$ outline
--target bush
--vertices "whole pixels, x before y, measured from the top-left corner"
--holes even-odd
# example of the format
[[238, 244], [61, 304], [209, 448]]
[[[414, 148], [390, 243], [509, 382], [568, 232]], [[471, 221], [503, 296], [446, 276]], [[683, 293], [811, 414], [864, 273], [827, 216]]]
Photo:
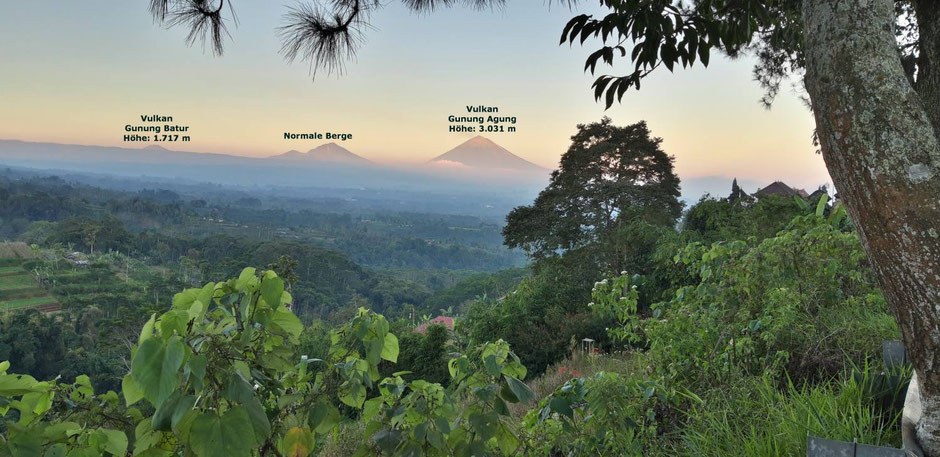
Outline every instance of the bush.
[[759, 242], [736, 241], [715, 243], [710, 246], [693, 243], [684, 248], [674, 259], [698, 277], [695, 282], [678, 289], [673, 299], [653, 305], [653, 318], [642, 320], [638, 328], [645, 337], [655, 364], [663, 370], [667, 378], [682, 384], [704, 382], [714, 384], [717, 380], [740, 375], [782, 374], [784, 370], [797, 381], [833, 376], [845, 369], [847, 361], [862, 363], [869, 354], [877, 353], [883, 339], [897, 338], [898, 331], [873, 278], [856, 235], [836, 228], [815, 216], [798, 217], [788, 230]]

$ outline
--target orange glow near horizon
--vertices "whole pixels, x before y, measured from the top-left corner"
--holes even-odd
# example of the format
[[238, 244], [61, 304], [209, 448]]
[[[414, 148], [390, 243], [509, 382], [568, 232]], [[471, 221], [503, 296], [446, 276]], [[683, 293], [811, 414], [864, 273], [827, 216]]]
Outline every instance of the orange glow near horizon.
[[[425, 162], [477, 134], [448, 133], [446, 116], [466, 114], [465, 105], [491, 105], [518, 119], [516, 133], [482, 134], [515, 154], [546, 168], [555, 168], [578, 125], [609, 116], [619, 126], [645, 119], [654, 135], [663, 138], [663, 149], [675, 158], [679, 178], [717, 176], [767, 182], [779, 179], [805, 188], [830, 181], [821, 158], [811, 144], [813, 117], [795, 94], [782, 93], [771, 111], [757, 103], [763, 93], [751, 77], [752, 60], [714, 59], [709, 68], [656, 73], [644, 83], [642, 91], [626, 93], [622, 103], [606, 110], [592, 99], [591, 76], [582, 73], [583, 59], [593, 48], [556, 47], [558, 31], [573, 12], [534, 6], [508, 5], [502, 13], [477, 13], [456, 9], [419, 17], [392, 6], [375, 17], [382, 27], [369, 33], [367, 42], [342, 76], [310, 78], [303, 65], [288, 65], [277, 54], [278, 43], [272, 31], [280, 19], [282, 6], [244, 4], [240, 23], [224, 57], [216, 58], [183, 44], [183, 31], [155, 28], [143, 6], [129, 2], [111, 6], [103, 18], [83, 5], [8, 4], [0, 7], [0, 37], [13, 44], [0, 51], [5, 66], [0, 78], [0, 139], [141, 148], [149, 144], [122, 142], [124, 124], [139, 122], [140, 114], [173, 115], [177, 124], [190, 125], [191, 143], [161, 143], [166, 149], [257, 157], [276, 155], [292, 149], [305, 151], [327, 142], [283, 140], [283, 132], [349, 132], [354, 139], [336, 143], [374, 162], [405, 165]], [[528, 29], [519, 30], [518, 17], [532, 18]], [[448, 40], [427, 40], [431, 36], [448, 36]], [[480, 27], [492, 31], [480, 37]]]

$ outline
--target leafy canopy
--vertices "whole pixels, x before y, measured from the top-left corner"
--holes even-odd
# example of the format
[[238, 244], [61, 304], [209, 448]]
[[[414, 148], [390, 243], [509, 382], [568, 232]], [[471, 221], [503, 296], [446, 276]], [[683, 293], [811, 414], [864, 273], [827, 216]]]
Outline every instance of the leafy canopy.
[[673, 159], [660, 149], [661, 138], [652, 137], [644, 121], [624, 127], [614, 126], [608, 117], [599, 122], [579, 125], [568, 151], [562, 156], [559, 169], [553, 172], [550, 183], [538, 196], [533, 205], [516, 208], [508, 215], [504, 235], [507, 246], [524, 248], [537, 259], [588, 246], [611, 242], [617, 232], [631, 222], [641, 220], [667, 225], [673, 224], [680, 214], [683, 205], [679, 202], [679, 178], [673, 173]]

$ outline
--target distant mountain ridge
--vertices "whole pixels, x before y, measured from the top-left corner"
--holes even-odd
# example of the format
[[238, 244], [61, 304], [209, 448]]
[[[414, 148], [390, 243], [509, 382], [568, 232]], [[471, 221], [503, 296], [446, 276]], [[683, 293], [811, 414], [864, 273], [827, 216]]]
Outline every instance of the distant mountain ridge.
[[432, 159], [428, 163], [456, 163], [470, 167], [492, 170], [509, 170], [530, 173], [547, 173], [547, 169], [526, 160], [516, 155], [489, 139], [479, 135]]
[[[131, 144], [125, 147], [46, 143], [0, 139], [0, 167], [5, 166], [141, 177], [192, 180], [197, 182], [247, 186], [307, 187], [332, 188], [363, 188], [417, 191], [476, 192], [484, 189], [489, 192], [497, 188], [523, 195], [530, 195], [545, 184], [549, 173], [505, 173], [495, 170], [460, 165], [455, 167], [423, 166], [415, 164], [386, 164], [373, 162], [352, 153], [337, 144], [326, 144], [307, 152], [292, 151], [270, 157], [255, 157], [173, 150], [154, 144]], [[173, 147], [185, 147], [183, 143]]]
[[361, 165], [371, 164], [374, 162], [355, 154], [339, 145], [334, 142], [330, 142], [319, 146], [304, 153], [296, 150], [292, 150], [282, 154], [271, 156], [268, 158], [276, 160], [288, 160], [295, 161], [299, 160], [315, 162], [327, 162], [340, 164]]
[[[463, 192], [468, 189], [479, 190], [482, 183], [488, 190], [509, 189], [521, 196], [517, 204], [527, 203], [548, 183], [549, 171], [513, 154], [489, 140], [478, 136], [423, 164], [390, 165], [352, 158], [348, 163], [313, 159], [323, 155], [292, 151], [272, 157], [251, 157], [212, 153], [173, 150], [157, 144], [124, 147], [47, 143], [0, 139], [0, 168], [7, 166], [141, 178], [180, 179], [203, 183], [220, 183], [230, 185], [339, 188], [404, 189], [415, 191], [446, 189]], [[682, 181], [683, 199], [690, 205], [707, 193], [716, 196], [726, 195], [731, 176], [685, 176]], [[759, 181], [738, 178], [739, 186], [750, 189], [761, 188]], [[326, 152], [346, 149], [338, 146], [324, 148]], [[533, 171], [519, 174], [516, 167]], [[497, 160], [486, 160], [493, 154]]]

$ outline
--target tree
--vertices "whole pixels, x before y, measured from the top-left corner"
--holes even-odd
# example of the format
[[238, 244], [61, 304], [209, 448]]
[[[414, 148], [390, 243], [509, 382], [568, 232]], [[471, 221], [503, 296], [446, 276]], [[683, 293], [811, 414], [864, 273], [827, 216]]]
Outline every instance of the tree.
[[650, 223], [668, 226], [674, 224], [683, 207], [679, 200], [679, 179], [673, 172], [673, 159], [660, 149], [661, 139], [652, 137], [644, 121], [621, 128], [613, 125], [608, 117], [598, 122], [579, 126], [567, 152], [562, 156], [559, 169], [553, 172], [548, 186], [539, 194], [533, 205], [516, 208], [508, 215], [504, 235], [507, 246], [522, 248], [535, 258], [539, 259], [574, 250], [603, 247], [605, 267], [618, 269], [626, 262], [616, 249], [606, 249], [622, 244], [617, 242], [632, 233], [631, 224]]
[[91, 254], [94, 254], [94, 249], [98, 234], [101, 229], [99, 226], [93, 225], [88, 225], [83, 228], [82, 233], [82, 240], [89, 248]]

